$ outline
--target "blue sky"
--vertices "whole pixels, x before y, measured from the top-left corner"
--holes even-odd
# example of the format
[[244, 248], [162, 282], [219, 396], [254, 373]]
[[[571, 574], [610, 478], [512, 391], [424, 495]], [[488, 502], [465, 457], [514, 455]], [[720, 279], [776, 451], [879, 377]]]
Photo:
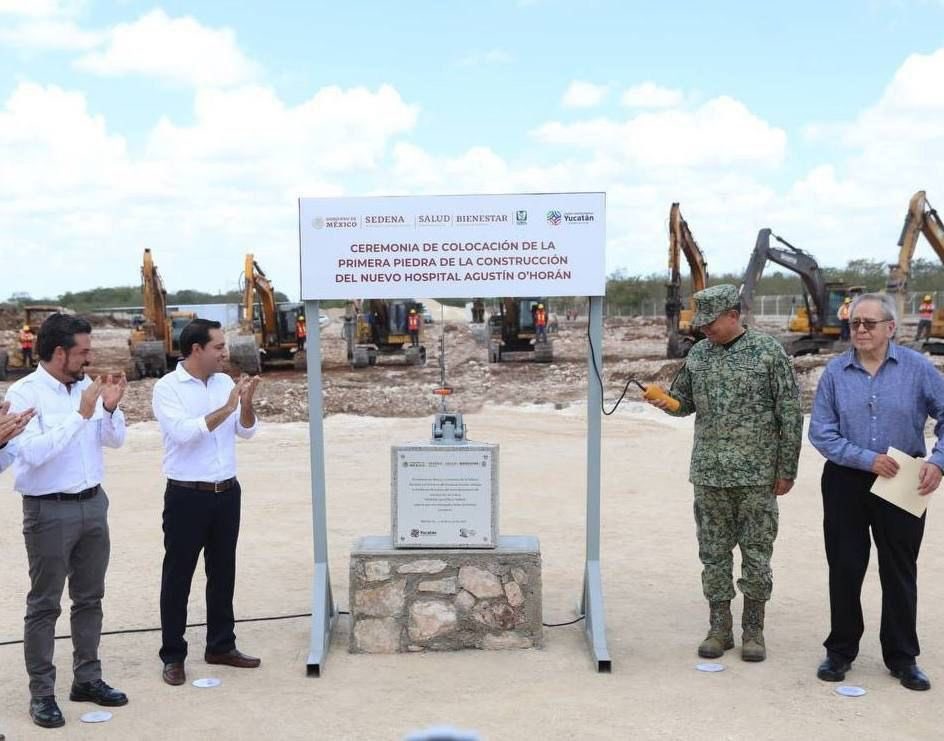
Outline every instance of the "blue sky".
[[[933, 203], [944, 141], [944, 92], [944, 2], [937, 0], [764, 4], [742, 2], [666, 3], [542, 0], [461, 2], [140, 2], [136, 0], [0, 0], [0, 161], [13, 165], [6, 178], [0, 173], [0, 250], [9, 284], [0, 291], [50, 295], [66, 290], [135, 282], [141, 247], [153, 247], [168, 286], [232, 288], [243, 251], [255, 251], [280, 288], [297, 293], [293, 198], [304, 195], [592, 189], [608, 191], [608, 268], [644, 274], [663, 270], [665, 221], [671, 200], [678, 200], [715, 271], [742, 269], [757, 229], [769, 225], [831, 265], [858, 255], [890, 260], [909, 195], [925, 187]], [[37, 257], [51, 270], [35, 271]]]

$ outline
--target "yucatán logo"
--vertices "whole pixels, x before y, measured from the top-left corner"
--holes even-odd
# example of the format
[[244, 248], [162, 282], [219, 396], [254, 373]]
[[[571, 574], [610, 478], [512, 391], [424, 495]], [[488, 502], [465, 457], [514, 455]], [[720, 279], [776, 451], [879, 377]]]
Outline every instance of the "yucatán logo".
[[526, 225], [528, 217], [527, 210], [516, 210], [516, 223], [519, 225]]
[[562, 218], [562, 213], [558, 210], [549, 210], [546, 214], [546, 218], [548, 223], [555, 226], [560, 225]]
[[410, 532], [410, 537], [414, 538], [418, 538], [421, 536], [435, 536], [438, 534], [437, 531], [429, 530], [422, 530], [417, 528], [413, 528]]
[[563, 221], [569, 224], [590, 223], [594, 221], [595, 217], [593, 212], [565, 212], [563, 215]]

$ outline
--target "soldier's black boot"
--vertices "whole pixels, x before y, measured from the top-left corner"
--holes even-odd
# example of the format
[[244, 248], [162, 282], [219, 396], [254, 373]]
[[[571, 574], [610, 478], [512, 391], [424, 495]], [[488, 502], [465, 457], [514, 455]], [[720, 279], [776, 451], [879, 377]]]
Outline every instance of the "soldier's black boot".
[[722, 656], [725, 651], [734, 647], [733, 626], [733, 620], [730, 608], [730, 601], [710, 602], [710, 623], [709, 632], [698, 648], [698, 655], [705, 658], [717, 658]]
[[765, 619], [765, 602], [755, 600], [745, 597], [742, 619], [742, 660], [750, 662], [759, 662], [766, 660], [766, 650], [763, 632]]

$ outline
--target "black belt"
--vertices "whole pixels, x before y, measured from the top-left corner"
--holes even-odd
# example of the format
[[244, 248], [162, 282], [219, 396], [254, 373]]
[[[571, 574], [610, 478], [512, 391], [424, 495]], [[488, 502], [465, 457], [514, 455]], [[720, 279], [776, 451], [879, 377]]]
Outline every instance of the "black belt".
[[95, 485], [79, 492], [73, 493], [51, 493], [32, 497], [36, 499], [63, 501], [75, 501], [91, 499], [96, 496], [100, 489], [100, 485]]
[[214, 482], [192, 481], [181, 481], [172, 479], [168, 479], [168, 483], [173, 486], [217, 493], [225, 492], [236, 486], [238, 482], [236, 476], [222, 481]]

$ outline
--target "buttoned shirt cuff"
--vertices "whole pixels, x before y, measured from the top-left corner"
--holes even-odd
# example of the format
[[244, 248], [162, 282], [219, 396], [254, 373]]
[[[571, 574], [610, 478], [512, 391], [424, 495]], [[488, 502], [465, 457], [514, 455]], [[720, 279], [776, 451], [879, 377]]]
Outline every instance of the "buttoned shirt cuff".
[[927, 460], [927, 462], [935, 465], [944, 472], [944, 454], [938, 452], [934, 452]]
[[870, 450], [863, 450], [857, 457], [857, 467], [866, 471], [871, 471], [875, 461], [879, 454]]
[[236, 425], [236, 431], [238, 436], [243, 439], [249, 439], [254, 436], [259, 426], [259, 419], [257, 414], [256, 416], [253, 425], [249, 427], [244, 427], [241, 422], [241, 420], [237, 416]]

